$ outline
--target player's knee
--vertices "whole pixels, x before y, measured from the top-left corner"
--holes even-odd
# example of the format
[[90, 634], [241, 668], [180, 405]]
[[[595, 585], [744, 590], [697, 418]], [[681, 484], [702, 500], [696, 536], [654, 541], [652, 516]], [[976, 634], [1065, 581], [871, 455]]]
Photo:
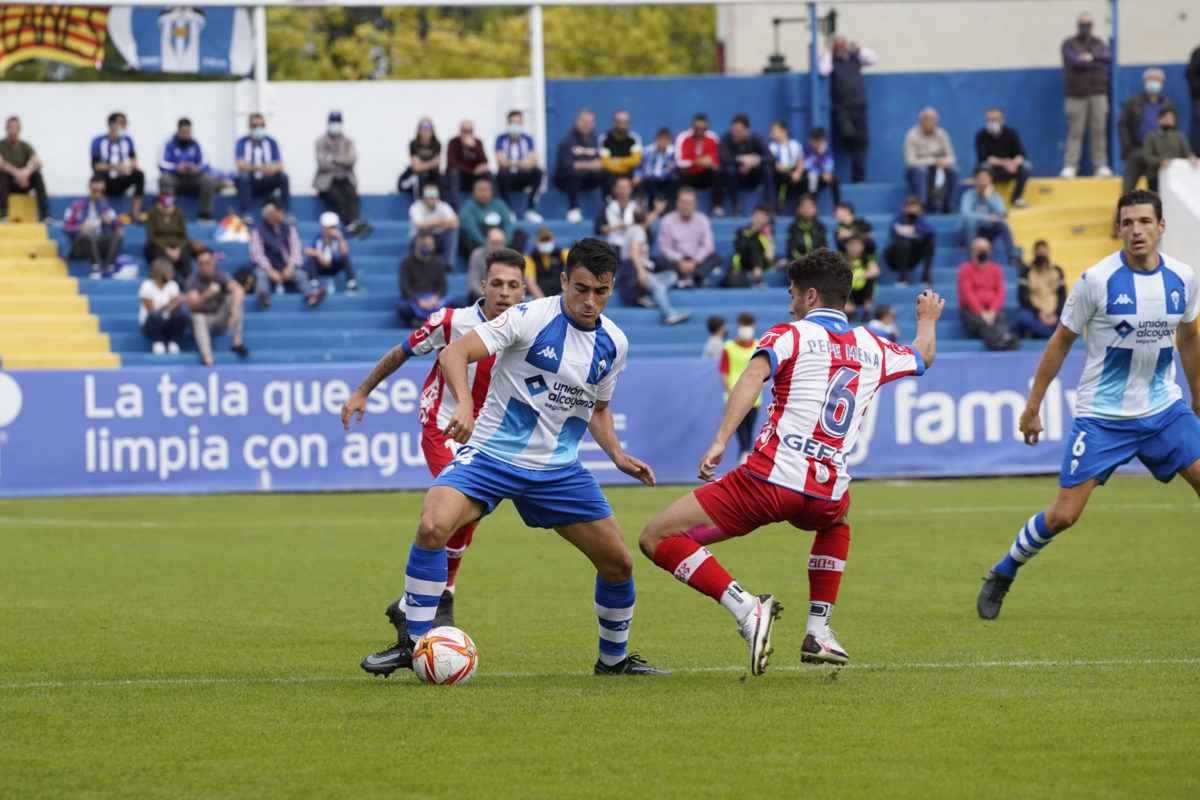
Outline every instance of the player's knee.
[[646, 526], [639, 537], [639, 548], [646, 557], [653, 559], [654, 554], [660, 544], [666, 537], [666, 532], [657, 528], [651, 523]]
[[604, 563], [597, 564], [597, 572], [601, 580], [607, 583], [621, 583], [631, 579], [633, 571], [633, 562], [631, 553], [626, 550], [620, 553], [615, 553], [605, 559]]
[[428, 549], [438, 549], [444, 547], [453, 532], [447, 525], [441, 523], [431, 514], [422, 514], [417, 530], [415, 541], [417, 546]]
[[1045, 522], [1050, 531], [1056, 534], [1065, 530], [1073, 526], [1078, 520], [1081, 514], [1082, 509], [1070, 507], [1059, 507], [1055, 506], [1047, 510], [1045, 514]]

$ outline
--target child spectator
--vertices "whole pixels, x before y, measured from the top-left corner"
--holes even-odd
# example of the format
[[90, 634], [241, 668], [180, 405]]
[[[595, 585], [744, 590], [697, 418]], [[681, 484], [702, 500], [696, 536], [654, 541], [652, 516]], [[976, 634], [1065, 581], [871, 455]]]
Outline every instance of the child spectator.
[[877, 253], [875, 241], [872, 236], [873, 230], [871, 225], [865, 218], [857, 217], [855, 207], [851, 202], [836, 204], [834, 214], [836, 224], [834, 232], [835, 242], [839, 252], [844, 252], [843, 242], [850, 236], [857, 234], [864, 238], [865, 252], [873, 256]]
[[[757, 342], [755, 334], [755, 318], [753, 314], [745, 312], [738, 315], [735, 337], [725, 343], [720, 363], [718, 368], [725, 386], [724, 399], [728, 401], [730, 388], [735, 384], [747, 367], [757, 348]], [[737, 428], [740, 455], [738, 464], [744, 464], [752, 449], [758, 413], [761, 402], [761, 391], [755, 403]]]
[[718, 315], [709, 316], [706, 323], [709, 336], [704, 345], [701, 354], [701, 358], [720, 358], [724, 352], [725, 340], [727, 333], [727, 324], [725, 318]]
[[851, 321], [868, 321], [871, 317], [875, 283], [881, 270], [874, 256], [866, 256], [862, 236], [854, 235], [845, 240], [846, 251], [843, 256], [853, 271], [851, 291], [845, 306], [845, 313]]
[[801, 177], [802, 191], [817, 197], [822, 187], [828, 187], [835, 205], [840, 203], [840, 189], [834, 170], [834, 161], [833, 154], [828, 142], [826, 131], [819, 126], [810, 130], [809, 139], [803, 150], [803, 173]]
[[776, 120], [771, 123], [769, 130], [770, 142], [768, 146], [774, 162], [775, 178], [777, 189], [776, 209], [780, 210], [786, 206], [789, 196], [793, 194], [803, 195], [805, 191], [802, 181], [805, 169], [804, 160], [804, 150], [797, 140], [789, 138], [789, 131], [786, 123], [781, 120]]
[[[676, 275], [672, 270], [662, 273], [652, 273], [653, 265], [649, 255], [650, 248], [647, 231], [649, 215], [644, 207], [637, 207], [633, 213], [633, 223], [627, 230], [622, 242], [620, 255], [621, 261], [616, 280], [616, 290], [627, 304], [659, 308], [663, 324], [670, 326], [687, 321], [691, 317], [690, 313], [677, 311], [670, 302], [669, 289], [675, 285]], [[619, 180], [626, 183], [627, 178], [623, 176]]]
[[764, 204], [758, 204], [752, 211], [749, 225], [737, 231], [734, 238], [734, 252], [730, 269], [721, 284], [728, 287], [739, 287], [752, 286], [763, 289], [766, 285], [763, 278], [764, 270], [770, 268], [775, 258], [774, 236], [771, 224], [772, 217], [769, 207]]
[[897, 317], [894, 307], [889, 304], [881, 303], [876, 306], [874, 315], [866, 327], [878, 336], [893, 342], [898, 341], [900, 337], [900, 332], [896, 323]]
[[788, 254], [790, 259], [795, 260], [817, 249], [828, 245], [828, 234], [825, 227], [817, 218], [817, 206], [815, 198], [811, 195], [806, 194], [801, 196], [796, 208], [796, 216], [787, 232]]

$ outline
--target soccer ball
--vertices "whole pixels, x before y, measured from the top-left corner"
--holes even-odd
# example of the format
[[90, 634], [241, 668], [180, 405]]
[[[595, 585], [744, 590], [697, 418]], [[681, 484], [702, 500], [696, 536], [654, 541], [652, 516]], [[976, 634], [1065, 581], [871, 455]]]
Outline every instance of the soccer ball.
[[478, 661], [477, 649], [471, 638], [463, 631], [454, 627], [445, 626], [430, 629], [417, 643], [413, 651], [413, 670], [422, 682], [437, 684], [467, 684], [475, 674]]

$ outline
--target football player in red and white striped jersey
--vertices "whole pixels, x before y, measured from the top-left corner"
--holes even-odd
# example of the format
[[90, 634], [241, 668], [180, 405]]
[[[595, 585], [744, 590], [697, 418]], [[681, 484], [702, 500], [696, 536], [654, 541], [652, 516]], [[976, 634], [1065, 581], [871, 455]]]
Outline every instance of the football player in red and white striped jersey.
[[[905, 376], [921, 375], [932, 362], [936, 351], [935, 326], [945, 302], [930, 290], [916, 298], [917, 335], [911, 347], [881, 339], [865, 327], [851, 327], [842, 310], [851, 288], [852, 272], [838, 254], [823, 247], [788, 265], [793, 322], [774, 326], [761, 339], [751, 362], [731, 392], [716, 437], [700, 462], [699, 477], [710, 482], [673, 503], [647, 525], [640, 538], [641, 549], [654, 563], [718, 602], [734, 615], [751, 650], [751, 673], [757, 675], [765, 669], [771, 651], [770, 629], [781, 608], [774, 595], [750, 595], [727, 573], [703, 544], [746, 534], [766, 524], [786, 521], [798, 528], [817, 532], [809, 561], [810, 615], [801, 660], [843, 664], [849, 659], [827, 626], [848, 552], [850, 530], [846, 516], [849, 505], [847, 461], [868, 406], [882, 385]], [[769, 379], [773, 379], [772, 398], [765, 423], [747, 463], [713, 482], [727, 443]]]

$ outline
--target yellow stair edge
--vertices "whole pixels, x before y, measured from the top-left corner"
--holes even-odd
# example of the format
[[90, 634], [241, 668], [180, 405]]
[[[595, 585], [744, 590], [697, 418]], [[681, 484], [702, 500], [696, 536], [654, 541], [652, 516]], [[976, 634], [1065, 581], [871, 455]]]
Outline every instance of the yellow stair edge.
[[0, 316], [27, 315], [40, 316], [62, 314], [83, 314], [88, 313], [87, 297], [80, 295], [27, 295], [16, 297], [0, 296]]
[[56, 335], [95, 333], [100, 333], [98, 317], [92, 314], [73, 314], [71, 315], [60, 315], [0, 316], [0, 335]]
[[53, 296], [78, 294], [78, 281], [73, 277], [60, 276], [50, 277], [6, 276], [0, 273], [0, 293], [7, 295], [40, 295]]
[[58, 257], [57, 243], [49, 240], [37, 241], [12, 241], [0, 239], [0, 258], [16, 258], [27, 257], [31, 258], [42, 257]]
[[68, 277], [68, 269], [66, 263], [58, 259], [49, 259], [37, 258], [15, 262], [10, 260], [0, 266], [0, 279], [11, 277], [16, 278], [35, 278]]
[[6, 355], [0, 356], [0, 367], [6, 370], [23, 369], [75, 369], [98, 368], [117, 368], [121, 366], [119, 355], [114, 353], [95, 353], [93, 354], [54, 354]]
[[44, 223], [11, 223], [0, 224], [0, 242], [14, 239], [34, 241], [43, 241], [49, 237]]
[[108, 333], [85, 333], [83, 334], [58, 334], [52, 337], [33, 334], [0, 334], [0, 358], [7, 358], [12, 355], [54, 355], [109, 353], [112, 349]]

